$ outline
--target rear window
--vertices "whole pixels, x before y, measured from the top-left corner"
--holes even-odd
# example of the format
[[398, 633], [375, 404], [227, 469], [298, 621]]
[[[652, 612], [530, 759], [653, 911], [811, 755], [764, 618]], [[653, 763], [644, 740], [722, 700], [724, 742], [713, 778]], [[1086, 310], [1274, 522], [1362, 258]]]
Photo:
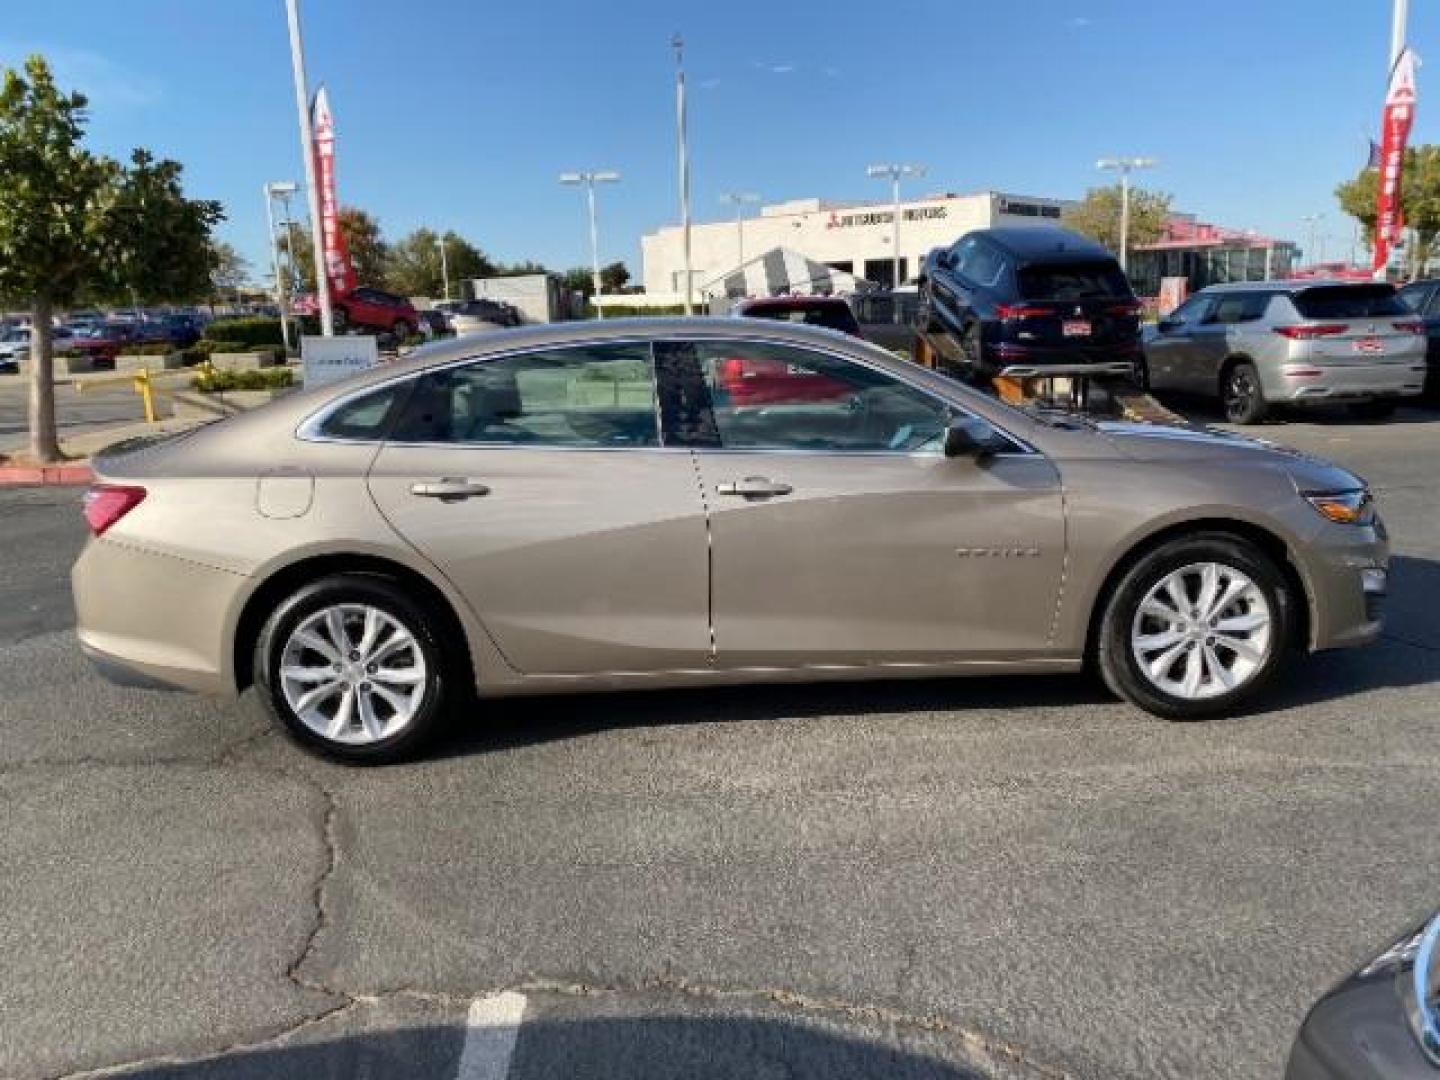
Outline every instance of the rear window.
[[813, 325], [852, 334], [859, 333], [859, 325], [849, 306], [842, 301], [800, 305], [790, 304], [776, 305], [758, 304], [745, 308], [744, 317], [760, 318]]
[[1110, 298], [1115, 297], [1130, 298], [1132, 294], [1128, 281], [1116, 263], [1098, 260], [1093, 262], [1072, 262], [1053, 264], [1032, 264], [1021, 267], [1018, 273], [1018, 285], [1021, 296], [1028, 300], [1059, 300], [1063, 301]]
[[1302, 290], [1294, 295], [1293, 302], [1300, 315], [1307, 319], [1347, 319], [1377, 317], [1412, 314], [1400, 300], [1392, 286], [1380, 284], [1361, 285], [1324, 286]]

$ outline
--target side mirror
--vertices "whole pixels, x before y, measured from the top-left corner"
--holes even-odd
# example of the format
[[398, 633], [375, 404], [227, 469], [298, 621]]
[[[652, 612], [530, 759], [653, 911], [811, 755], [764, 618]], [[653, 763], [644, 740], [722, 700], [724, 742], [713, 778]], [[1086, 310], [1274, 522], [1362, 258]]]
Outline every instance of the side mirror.
[[996, 448], [995, 430], [987, 423], [977, 417], [959, 416], [952, 420], [946, 430], [943, 449], [946, 457], [970, 457], [980, 461], [993, 455]]

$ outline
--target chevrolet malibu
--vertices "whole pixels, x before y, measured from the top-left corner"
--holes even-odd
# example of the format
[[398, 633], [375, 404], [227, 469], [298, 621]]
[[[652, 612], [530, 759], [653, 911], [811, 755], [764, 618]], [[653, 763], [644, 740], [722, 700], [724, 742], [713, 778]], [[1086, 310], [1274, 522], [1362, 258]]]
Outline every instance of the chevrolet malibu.
[[[845, 334], [762, 320], [640, 320], [524, 328], [429, 346], [410, 358], [166, 441], [132, 443], [98, 459], [84, 511], [93, 534], [72, 572], [81, 647], [104, 671], [122, 680], [233, 696], [249, 688], [295, 740], [339, 760], [374, 763], [407, 755], [446, 721], [506, 695], [763, 682], [1076, 671], [1091, 663], [1115, 693], [1162, 718], [1188, 719], [1229, 712], [1274, 679], [1289, 652], [1361, 645], [1377, 637], [1387, 562], [1386, 536], [1363, 480], [1330, 464], [1233, 435], [1018, 411]], [[766, 393], [753, 400], [732, 391], [748, 370], [764, 376]]]

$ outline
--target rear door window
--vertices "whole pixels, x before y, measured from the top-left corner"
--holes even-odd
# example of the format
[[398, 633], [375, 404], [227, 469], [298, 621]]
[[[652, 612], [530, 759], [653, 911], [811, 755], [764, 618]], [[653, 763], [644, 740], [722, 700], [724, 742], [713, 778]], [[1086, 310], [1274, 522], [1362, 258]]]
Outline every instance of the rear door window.
[[651, 447], [659, 444], [650, 349], [645, 344], [614, 344], [549, 349], [490, 359], [421, 375], [390, 438], [399, 442], [491, 444], [606, 448]]
[[1213, 309], [1208, 316], [1207, 321], [1218, 324], [1237, 324], [1255, 321], [1263, 316], [1270, 299], [1267, 294], [1250, 294], [1224, 295], [1216, 298]]
[[1397, 295], [1401, 301], [1414, 312], [1418, 314], [1425, 309], [1426, 301], [1430, 294], [1431, 286], [1427, 284], [1412, 284], [1399, 290]]
[[1017, 275], [1020, 294], [1026, 300], [1050, 300], [1069, 301], [1120, 297], [1128, 299], [1132, 294], [1129, 284], [1117, 263], [1096, 259], [1092, 262], [1037, 263], [1021, 266]]
[[1292, 298], [1295, 307], [1302, 317], [1308, 319], [1348, 319], [1401, 316], [1413, 313], [1401, 301], [1392, 286], [1378, 284], [1374, 285], [1352, 285], [1320, 286], [1299, 291]]

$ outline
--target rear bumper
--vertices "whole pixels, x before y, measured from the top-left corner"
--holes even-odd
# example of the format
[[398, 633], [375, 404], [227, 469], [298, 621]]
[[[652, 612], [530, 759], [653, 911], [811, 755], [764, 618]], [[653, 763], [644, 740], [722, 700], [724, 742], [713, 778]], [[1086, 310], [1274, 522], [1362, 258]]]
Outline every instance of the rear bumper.
[[1426, 366], [1423, 360], [1403, 362], [1322, 366], [1301, 361], [1288, 362], [1261, 374], [1263, 391], [1267, 401], [1296, 403], [1418, 396], [1424, 390]]
[[1119, 361], [1134, 363], [1141, 356], [1141, 343], [1137, 340], [1100, 346], [1094, 345], [1038, 345], [1001, 340], [985, 347], [985, 361], [997, 369], [1018, 365], [1077, 365], [1111, 363]]
[[211, 694], [234, 694], [233, 667], [227, 630], [230, 607], [246, 580], [240, 575], [101, 538], [87, 543], [71, 573], [80, 648], [106, 675], [128, 685], [164, 686]]

